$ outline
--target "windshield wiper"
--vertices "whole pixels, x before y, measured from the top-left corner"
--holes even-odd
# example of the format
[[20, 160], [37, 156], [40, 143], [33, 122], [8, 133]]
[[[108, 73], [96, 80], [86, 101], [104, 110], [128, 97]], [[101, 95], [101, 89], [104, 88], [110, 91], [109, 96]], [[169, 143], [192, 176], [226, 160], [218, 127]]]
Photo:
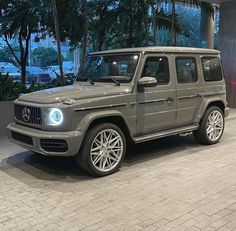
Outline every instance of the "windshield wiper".
[[118, 86], [120, 86], [120, 83], [116, 80], [113, 78], [110, 79]]
[[92, 85], [94, 85], [95, 84], [93, 80], [89, 78], [87, 78], [87, 81]]

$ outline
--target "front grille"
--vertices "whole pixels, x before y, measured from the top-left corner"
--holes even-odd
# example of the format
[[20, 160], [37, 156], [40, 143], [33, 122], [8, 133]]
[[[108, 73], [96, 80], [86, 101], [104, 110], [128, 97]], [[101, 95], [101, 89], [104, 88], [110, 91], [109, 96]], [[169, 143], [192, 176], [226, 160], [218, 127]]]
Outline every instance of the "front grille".
[[41, 146], [45, 151], [52, 152], [66, 152], [68, 150], [68, 146], [66, 141], [64, 140], [48, 139], [42, 139], [40, 140]]
[[[16, 119], [22, 121], [26, 123], [36, 124], [41, 125], [42, 123], [42, 118], [41, 109], [36, 107], [27, 106], [15, 104], [14, 107], [15, 111], [15, 115]], [[29, 119], [25, 120], [22, 113], [24, 109], [25, 108], [26, 108], [30, 110], [30, 114]]]
[[32, 137], [25, 135], [15, 132], [12, 132], [11, 134], [12, 138], [23, 143], [30, 144], [28, 145], [33, 145], [33, 141]]

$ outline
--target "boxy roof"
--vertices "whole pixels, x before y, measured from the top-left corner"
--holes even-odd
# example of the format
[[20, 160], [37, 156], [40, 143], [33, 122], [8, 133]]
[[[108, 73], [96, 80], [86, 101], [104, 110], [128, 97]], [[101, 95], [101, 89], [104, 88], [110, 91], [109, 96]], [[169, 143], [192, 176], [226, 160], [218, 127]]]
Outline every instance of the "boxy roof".
[[143, 53], [150, 53], [154, 52], [161, 53], [186, 53], [205, 54], [219, 54], [220, 52], [220, 51], [212, 49], [197, 48], [183, 47], [174, 47], [168, 46], [164, 47], [160, 46], [155, 46], [151, 47], [146, 47], [130, 48], [118, 49], [108, 50], [91, 53], [93, 55], [116, 53], [136, 53], [134, 52]]

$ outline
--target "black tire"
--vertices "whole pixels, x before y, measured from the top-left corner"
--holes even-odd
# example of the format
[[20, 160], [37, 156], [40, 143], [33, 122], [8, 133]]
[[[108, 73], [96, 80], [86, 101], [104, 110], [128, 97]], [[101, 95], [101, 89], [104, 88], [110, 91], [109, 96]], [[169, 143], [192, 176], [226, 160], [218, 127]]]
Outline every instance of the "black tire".
[[[222, 110], [218, 107], [217, 106], [213, 106], [209, 108], [208, 108], [204, 114], [203, 118], [201, 120], [199, 125], [199, 129], [194, 131], [193, 130], [193, 134], [196, 140], [201, 144], [206, 145], [210, 145], [215, 144], [219, 142], [223, 134], [224, 130], [225, 122], [224, 118], [224, 114]], [[212, 140], [208, 137], [207, 132], [207, 122], [209, 117], [214, 111], [218, 111], [221, 115], [223, 120], [223, 126], [222, 131], [220, 135], [216, 140]]]
[[[90, 175], [96, 177], [101, 177], [109, 175], [117, 171], [120, 167], [125, 155], [126, 151], [126, 139], [124, 134], [121, 129], [117, 126], [113, 124], [109, 123], [103, 123], [95, 126], [90, 129], [86, 134], [84, 138], [83, 144], [82, 144], [80, 152], [77, 154], [76, 159], [77, 163], [82, 170], [83, 170]], [[120, 159], [116, 166], [111, 170], [109, 171], [103, 172], [105, 171], [100, 171], [94, 166], [90, 152], [91, 149], [95, 138], [103, 131], [108, 129], [111, 129], [117, 132], [122, 140], [123, 144], [123, 151], [121, 155], [120, 154]]]

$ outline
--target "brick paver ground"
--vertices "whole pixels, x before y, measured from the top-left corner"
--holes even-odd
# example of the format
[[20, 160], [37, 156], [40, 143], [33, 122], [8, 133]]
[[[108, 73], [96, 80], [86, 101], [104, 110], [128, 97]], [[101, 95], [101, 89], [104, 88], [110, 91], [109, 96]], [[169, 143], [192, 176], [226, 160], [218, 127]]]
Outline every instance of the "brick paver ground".
[[199, 146], [192, 137], [172, 137], [136, 146], [134, 150], [128, 154], [121, 170], [115, 174], [104, 178], [94, 179], [87, 176], [78, 170], [72, 159], [45, 157], [34, 154], [9, 142], [6, 137], [0, 138], [0, 231], [11, 230], [48, 230], [52, 231], [67, 230], [105, 230], [109, 231], [113, 230], [122, 231], [140, 230], [149, 231], [156, 230], [165, 231], [169, 230], [208, 231], [223, 231], [236, 230], [236, 118], [232, 117], [227, 122], [224, 136], [221, 143], [213, 146]]

